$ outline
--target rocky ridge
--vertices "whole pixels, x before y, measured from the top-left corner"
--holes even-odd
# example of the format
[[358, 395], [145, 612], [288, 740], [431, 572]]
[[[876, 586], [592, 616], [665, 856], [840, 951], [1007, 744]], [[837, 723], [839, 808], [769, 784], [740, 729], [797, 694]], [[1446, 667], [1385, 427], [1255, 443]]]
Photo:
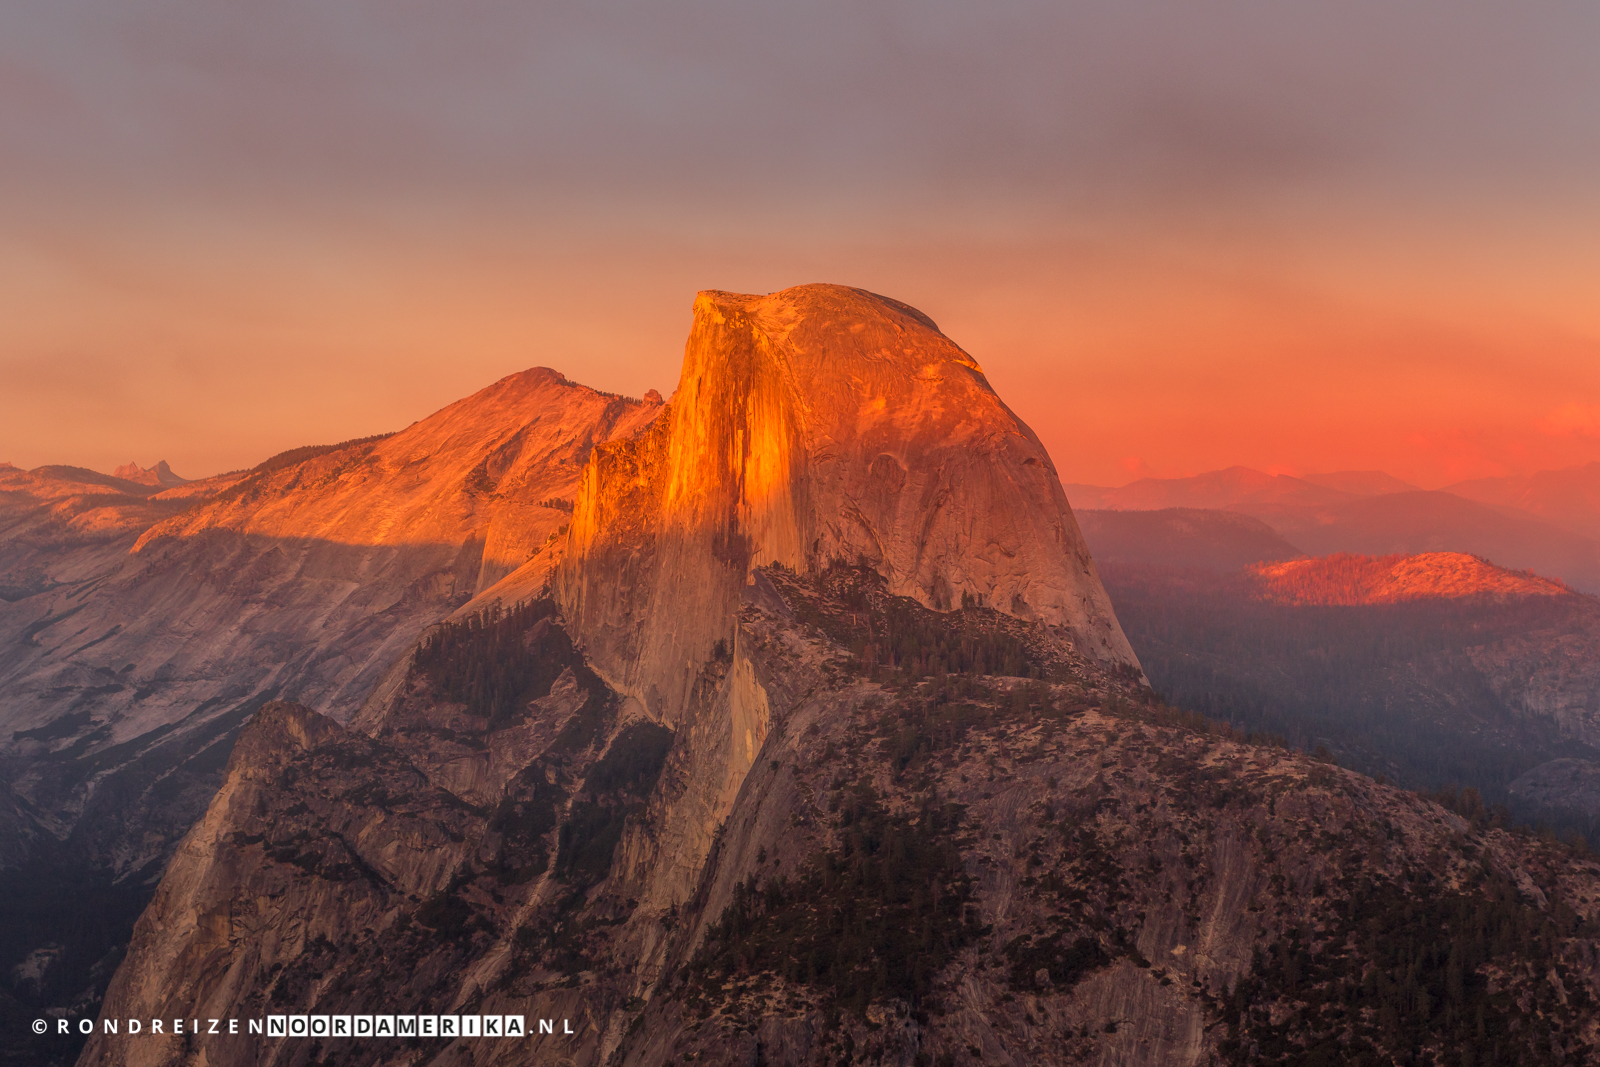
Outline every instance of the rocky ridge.
[[147, 468], [141, 467], [135, 460], [115, 469], [112, 473], [114, 477], [141, 484], [166, 488], [174, 488], [187, 484], [191, 481], [175, 474], [165, 460], [160, 460], [153, 467]]
[[38, 970], [38, 975], [0, 984], [0, 1059], [36, 1056], [27, 1025], [44, 1011], [92, 1012], [166, 860], [215, 794], [240, 725], [276, 696], [296, 697], [347, 719], [426, 628], [459, 609], [487, 585], [542, 584], [589, 450], [610, 434], [631, 434], [661, 410], [659, 396], [634, 401], [575, 385], [554, 371], [538, 369], [510, 377], [395, 435], [281, 453], [252, 469], [166, 488], [75, 468], [0, 469], [0, 740], [0, 894], [7, 898], [10, 921], [0, 939], [0, 967]]
[[[39, 815], [44, 832], [64, 838], [82, 823], [86, 847], [126, 871], [163, 854], [198, 814], [219, 778], [223, 759], [204, 756], [265, 701], [295, 695], [342, 719], [353, 713], [382, 674], [432, 624], [540, 553], [568, 518], [578, 473], [595, 444], [647, 422], [661, 407], [601, 394], [542, 369], [514, 375], [392, 436], [330, 448], [295, 450], [240, 475], [163, 490], [104, 476], [4, 475], [10, 483], [31, 477], [33, 495], [14, 494], [7, 548], [18, 556], [7, 577], [21, 595], [0, 608], [0, 639], [13, 649], [0, 669], [8, 783]], [[207, 765], [193, 783], [154, 785], [196, 758]]]
[[355, 1042], [96, 1035], [83, 1064], [513, 1063], [534, 1055], [567, 1063], [1277, 1063], [1484, 1050], [1509, 1062], [1576, 1062], [1597, 1044], [1595, 914], [1600, 908], [1600, 865], [1284, 749], [1253, 743], [1155, 701], [1123, 639], [1043, 448], [990, 392], [975, 364], [912, 309], [853, 289], [805, 286], [764, 298], [702, 293], [677, 395], [653, 425], [590, 456], [547, 598], [525, 565], [404, 656], [347, 726], [295, 704], [271, 704], [244, 730], [217, 798], [174, 858], [108, 995], [105, 1014], [119, 1017], [395, 1013], [507, 1013], [572, 1021], [576, 1032], [531, 1041]]
[[[92, 1039], [83, 1064], [500, 1063], [833, 1063], [846, 1056], [888, 1063], [1187, 1063], [1386, 1062], [1388, 1054], [1484, 1048], [1510, 1062], [1580, 1062], [1599, 1039], [1595, 998], [1600, 865], [1299, 754], [1248, 742], [1154, 702], [1135, 682], [1082, 659], [1041, 626], [975, 607], [941, 615], [890, 594], [870, 569], [837, 567], [813, 579], [762, 569], [748, 588], [728, 658], [708, 665], [699, 697], [710, 708], [741, 683], [768, 694], [770, 727], [700, 870], [667, 900], [650, 899], [663, 871], [629, 840], [660, 833], [707, 731], [665, 732], [584, 669], [548, 603], [458, 626], [447, 656], [422, 655], [374, 736], [350, 730], [296, 705], [272, 705], [246, 729], [217, 800], [175, 858], [109, 994], [106, 1013], [126, 1017], [294, 1014], [483, 1013], [572, 1020], [575, 1034], [516, 1041], [276, 1041], [204, 1036]], [[512, 715], [498, 718], [486, 689], [452, 688], [478, 658], [533, 667]]]

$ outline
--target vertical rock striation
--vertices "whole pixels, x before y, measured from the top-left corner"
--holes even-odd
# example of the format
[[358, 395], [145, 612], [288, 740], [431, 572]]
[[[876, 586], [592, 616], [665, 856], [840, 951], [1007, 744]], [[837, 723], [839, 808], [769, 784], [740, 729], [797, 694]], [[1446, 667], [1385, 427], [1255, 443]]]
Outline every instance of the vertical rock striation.
[[1093, 660], [1136, 667], [1049, 457], [1036, 436], [993, 392], [977, 363], [915, 308], [843, 285], [806, 285], [762, 297], [711, 291], [698, 294], [679, 387], [666, 413], [643, 437], [598, 448], [584, 472], [566, 553], [557, 575], [558, 598], [600, 671], [669, 724], [681, 718], [696, 676], [718, 642], [730, 640], [740, 593], [753, 566], [776, 563], [803, 574], [832, 561], [864, 561], [886, 578], [891, 591], [943, 611], [974, 601], [1064, 630], [1076, 648]]
[[[626, 1065], [1068, 1063], [1147, 1065], [1256, 1062], [1258, 1049], [1383, 1063], [1423, 1050], [1446, 1062], [1469, 1043], [1500, 1063], [1534, 1039], [1572, 1063], [1593, 1052], [1597, 1023], [1593, 933], [1600, 918], [1600, 866], [1292, 752], [1253, 744], [1155, 700], [1122, 636], [1043, 447], [996, 397], [973, 362], [912, 308], [853, 289], [810, 285], [765, 297], [701, 294], [676, 399], [650, 426], [596, 449], [582, 470], [565, 551], [544, 597], [525, 566], [430, 633], [346, 726], [303, 707], [274, 703], [245, 728], [219, 794], [174, 859], [106, 998], [105, 1017], [507, 1013], [565, 1023], [530, 1039], [306, 1040], [194, 1035], [164, 1043], [98, 1033], [79, 1062], [147, 1067], [302, 1067], [305, 1063]], [[1395, 946], [1415, 946], [1411, 970], [1452, 1000], [1394, 990]], [[1464, 958], [1439, 938], [1467, 916], [1499, 925]], [[1404, 992], [1405, 1018], [1384, 1015]]]

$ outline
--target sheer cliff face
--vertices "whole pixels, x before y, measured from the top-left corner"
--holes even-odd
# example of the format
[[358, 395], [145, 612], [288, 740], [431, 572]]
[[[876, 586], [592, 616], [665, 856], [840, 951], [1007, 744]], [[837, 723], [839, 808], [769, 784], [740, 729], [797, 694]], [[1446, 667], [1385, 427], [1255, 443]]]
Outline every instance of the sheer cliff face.
[[[973, 362], [912, 309], [856, 290], [814, 285], [765, 297], [702, 294], [676, 400], [653, 424], [596, 450], [584, 469], [552, 595], [513, 601], [539, 583], [537, 560], [480, 597], [509, 609], [452, 618], [412, 649], [347, 725], [302, 707], [274, 703], [245, 728], [216, 799], [175, 856], [107, 994], [106, 1018], [200, 1018], [278, 1014], [511, 1014], [571, 1021], [572, 1031], [530, 1041], [356, 1042], [95, 1034], [83, 1065], [513, 1064], [681, 1064], [1252, 1063], [1261, 1048], [1399, 1059], [1430, 1043], [1446, 1059], [1467, 1043], [1503, 1060], [1535, 1037], [1575, 1062], [1594, 1048], [1600, 995], [1588, 933], [1600, 919], [1600, 864], [1454, 816], [1422, 799], [1162, 707], [1142, 685], [1042, 447], [993, 395]], [[1488, 909], [1500, 934], [1453, 952], [1440, 935]], [[1409, 968], [1450, 1003], [1394, 984]]]
[[919, 312], [897, 301], [841, 286], [812, 284], [761, 297], [709, 291], [698, 296], [679, 387], [666, 415], [643, 438], [598, 449], [585, 472], [558, 581], [559, 599], [600, 670], [666, 722], [680, 718], [696, 672], [720, 640], [728, 640], [741, 588], [752, 566], [776, 563], [804, 573], [833, 561], [866, 562], [888, 580], [890, 590], [942, 611], [972, 600], [1061, 629], [1080, 651], [1101, 663], [1136, 665], [1042, 444], [991, 390], [978, 365]]
[[[174, 858], [106, 998], [106, 1018], [250, 1018], [273, 1014], [511, 1014], [570, 1021], [573, 1032], [526, 1040], [359, 1041], [96, 1034], [79, 1063], [157, 1067], [365, 1064], [781, 1065], [954, 1063], [1180, 1065], [1257, 1063], [1264, 1047], [1341, 1062], [1401, 1062], [1425, 1047], [1447, 1063], [1464, 1045], [1499, 1063], [1538, 1043], [1561, 1062], [1588, 1062], [1600, 1030], [1592, 932], [1600, 918], [1600, 866], [1552, 844], [1471, 823], [1415, 796], [1282, 749], [1246, 744], [1065, 650], [1045, 626], [977, 608], [938, 614], [890, 594], [869, 568], [831, 567], [813, 578], [766, 568], [743, 591], [730, 656], [709, 663], [677, 733], [643, 720], [589, 671], [545, 601], [475, 625], [454, 624], [420, 655], [369, 735], [292, 705], [271, 705], [245, 729], [218, 797]], [[672, 853], [674, 811], [705, 747], [739, 747], [756, 742], [709, 850], [693, 864]], [[765, 715], [759, 734], [727, 713], [757, 692]]]

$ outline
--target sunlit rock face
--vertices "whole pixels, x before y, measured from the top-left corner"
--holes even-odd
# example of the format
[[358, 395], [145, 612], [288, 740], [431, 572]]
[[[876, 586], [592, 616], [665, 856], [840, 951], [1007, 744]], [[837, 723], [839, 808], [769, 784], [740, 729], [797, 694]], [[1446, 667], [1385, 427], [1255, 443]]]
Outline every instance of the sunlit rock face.
[[[990, 391], [976, 365], [914, 310], [856, 290], [818, 285], [760, 298], [702, 294], [675, 403], [567, 471], [576, 489], [567, 547], [548, 598], [537, 555], [402, 655], [355, 716], [340, 722], [309, 707], [270, 703], [244, 727], [219, 792], [174, 857], [104, 1000], [103, 1019], [484, 1013], [563, 1021], [544, 1037], [351, 1043], [96, 1033], [78, 1060], [85, 1067], [304, 1067], [305, 1063], [634, 1065], [1098, 1063], [1139, 1067], [1252, 1061], [1260, 1047], [1303, 1049], [1347, 1031], [1384, 1063], [1422, 1047], [1483, 1046], [1482, 1061], [1506, 1062], [1529, 1025], [1563, 1062], [1588, 1062], [1597, 1030], [1590, 930], [1600, 914], [1600, 868], [1555, 846], [1466, 821], [1418, 797], [1163, 707], [1140, 679], [1042, 447]], [[1444, 986], [1451, 952], [1430, 936], [1492, 904], [1523, 937], [1457, 980], [1460, 996], [1405, 1033], [1383, 1019], [1370, 975], [1395, 973], [1394, 946], [1434, 963], [1417, 985]], [[414, 525], [449, 520], [450, 501], [412, 512], [430, 488], [388, 494]]]
[[666, 413], [643, 437], [599, 448], [586, 469], [557, 583], [559, 600], [600, 670], [667, 723], [679, 718], [695, 676], [719, 642], [730, 640], [741, 590], [752, 566], [776, 563], [805, 574], [831, 561], [866, 562], [888, 580], [890, 590], [942, 611], [975, 600], [1020, 617], [1060, 627], [1081, 652], [1104, 663], [1135, 665], [1049, 458], [1035, 434], [994, 394], [977, 363], [918, 311], [897, 301], [840, 285], [807, 285], [762, 297], [710, 291], [698, 295], [679, 388]]
[[[36, 815], [0, 839], [40, 829], [124, 871], [161, 858], [205, 806], [239, 724], [271, 698], [295, 698], [342, 721], [353, 713], [392, 664], [407, 653], [422, 631], [516, 569], [540, 584], [569, 514], [578, 478], [594, 446], [614, 436], [630, 437], [662, 410], [659, 398], [629, 400], [573, 383], [554, 370], [538, 368], [514, 374], [390, 436], [292, 451], [244, 472], [165, 489], [69, 468], [0, 472], [0, 667], [0, 778]], [[0, 827], [12, 822], [0, 806]]]
[[148, 530], [135, 547], [137, 553], [170, 540], [183, 541], [222, 531], [258, 539], [431, 553], [453, 559], [467, 546], [462, 593], [478, 593], [526, 562], [565, 521], [574, 477], [594, 446], [612, 436], [629, 436], [656, 414], [659, 403], [626, 400], [569, 382], [558, 371], [538, 367], [509, 377], [367, 447], [345, 449], [273, 472], [252, 485]]

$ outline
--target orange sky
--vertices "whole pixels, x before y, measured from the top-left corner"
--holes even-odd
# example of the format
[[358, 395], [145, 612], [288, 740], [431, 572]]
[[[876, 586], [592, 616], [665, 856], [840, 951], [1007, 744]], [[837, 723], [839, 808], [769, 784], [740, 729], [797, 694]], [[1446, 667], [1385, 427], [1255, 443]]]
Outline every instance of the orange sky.
[[1517, 18], [1487, 1], [1408, 11], [1362, 0], [1331, 14], [1239, 0], [1200, 15], [1182, 6], [1001, 3], [980, 10], [835, 4], [817, 12], [707, 1], [671, 19], [626, 0], [600, 9], [479, 5], [455, 15], [352, 0], [353, 23], [309, 2], [242, 14], [179, 0], [103, 18], [100, 6], [68, 1], [0, 18], [0, 293], [0, 461], [109, 467], [164, 458], [189, 478], [251, 464], [278, 450], [395, 429], [512, 371], [544, 363], [597, 387], [634, 394], [673, 387], [696, 288], [766, 291], [812, 280], [860, 285], [918, 305], [982, 363], [1002, 396], [1043, 436], [1065, 480], [1110, 484], [1242, 464], [1283, 472], [1379, 467], [1424, 486], [1600, 459], [1600, 81], [1588, 52], [1600, 23], [1593, 11], [1543, 0]]

